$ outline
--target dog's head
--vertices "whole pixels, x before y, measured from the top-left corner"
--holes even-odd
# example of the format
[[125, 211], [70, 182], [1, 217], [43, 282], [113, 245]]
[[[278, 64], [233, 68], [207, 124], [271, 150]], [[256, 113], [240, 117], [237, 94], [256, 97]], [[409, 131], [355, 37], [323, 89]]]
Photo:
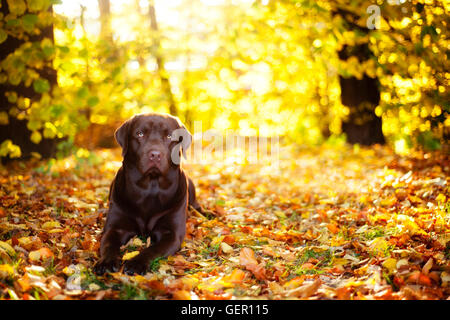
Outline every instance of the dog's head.
[[186, 150], [190, 145], [193, 137], [179, 119], [171, 115], [151, 113], [145, 114], [137, 115], [126, 121], [116, 130], [115, 137], [117, 141], [122, 148], [122, 154], [126, 162], [134, 164], [142, 174], [156, 177], [160, 175], [164, 175], [170, 168], [179, 166], [181, 153], [186, 157]]

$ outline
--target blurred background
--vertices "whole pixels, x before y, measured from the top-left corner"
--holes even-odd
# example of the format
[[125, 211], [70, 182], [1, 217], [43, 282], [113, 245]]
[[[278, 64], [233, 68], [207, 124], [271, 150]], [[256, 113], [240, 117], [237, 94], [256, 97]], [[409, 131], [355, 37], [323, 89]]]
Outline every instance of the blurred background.
[[449, 64], [448, 1], [430, 0], [363, 1], [253, 0], [2, 0], [0, 22], [0, 158], [15, 158], [64, 156], [73, 152], [84, 153], [91, 149], [116, 146], [113, 133], [123, 120], [137, 113], [154, 111], [175, 114], [192, 130], [194, 121], [202, 121], [202, 129], [233, 130], [244, 136], [279, 136], [286, 142], [308, 145], [349, 143], [363, 145], [386, 144], [400, 154], [407, 154], [411, 149], [447, 150], [450, 133]]

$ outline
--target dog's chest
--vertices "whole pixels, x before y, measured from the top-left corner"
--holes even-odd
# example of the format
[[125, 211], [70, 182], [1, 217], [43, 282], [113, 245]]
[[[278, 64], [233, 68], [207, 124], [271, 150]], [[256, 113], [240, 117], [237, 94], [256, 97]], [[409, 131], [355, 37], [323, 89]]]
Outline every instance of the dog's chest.
[[158, 197], [147, 197], [142, 199], [139, 199], [137, 205], [139, 209], [139, 213], [136, 217], [136, 221], [139, 229], [139, 233], [142, 235], [147, 235], [151, 232], [157, 221], [161, 217], [161, 213], [164, 210]]

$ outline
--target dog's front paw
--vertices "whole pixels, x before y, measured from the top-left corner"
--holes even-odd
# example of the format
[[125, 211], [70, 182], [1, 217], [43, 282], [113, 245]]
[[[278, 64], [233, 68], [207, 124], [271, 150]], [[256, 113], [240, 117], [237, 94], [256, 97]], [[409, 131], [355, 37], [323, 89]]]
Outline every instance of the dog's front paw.
[[95, 265], [93, 269], [94, 273], [98, 275], [102, 275], [107, 272], [115, 272], [119, 271], [121, 265], [121, 261], [120, 260], [116, 258], [112, 259], [105, 259], [101, 258]]
[[148, 266], [148, 262], [147, 260], [142, 258], [142, 257], [137, 256], [133, 258], [129, 260], [128, 260], [124, 263], [124, 267], [123, 272], [129, 275], [138, 274], [142, 275], [146, 273], [147, 271]]

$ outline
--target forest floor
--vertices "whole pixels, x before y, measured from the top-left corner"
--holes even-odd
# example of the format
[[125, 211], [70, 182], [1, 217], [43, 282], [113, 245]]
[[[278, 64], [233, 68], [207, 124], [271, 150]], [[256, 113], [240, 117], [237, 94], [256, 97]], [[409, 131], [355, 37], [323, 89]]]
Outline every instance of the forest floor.
[[[233, 165], [226, 161], [183, 166], [196, 184], [199, 201], [205, 210], [204, 215], [191, 210], [187, 222], [187, 236], [180, 251], [172, 257], [154, 260], [145, 276], [128, 276], [119, 272], [96, 277], [91, 269], [98, 258], [99, 241], [106, 214], [109, 186], [121, 162], [119, 150], [99, 150], [84, 158], [82, 153], [62, 160], [17, 162], [0, 167], [0, 299], [334, 299], [448, 299], [450, 295], [450, 157], [436, 153], [416, 153], [409, 157], [398, 157], [385, 147], [364, 148], [322, 146], [315, 148], [290, 147], [281, 149], [278, 166], [242, 163]], [[122, 248], [123, 259], [129, 259], [148, 243], [147, 239], [135, 238]]]

